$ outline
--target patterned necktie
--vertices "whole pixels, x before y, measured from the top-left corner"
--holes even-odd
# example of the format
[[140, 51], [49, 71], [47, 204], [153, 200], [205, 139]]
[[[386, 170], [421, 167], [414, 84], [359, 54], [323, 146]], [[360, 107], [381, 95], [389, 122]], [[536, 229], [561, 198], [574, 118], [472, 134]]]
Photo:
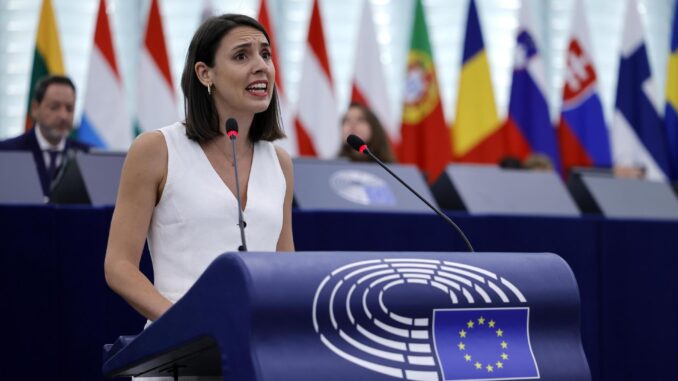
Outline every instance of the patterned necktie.
[[60, 153], [60, 151], [56, 150], [47, 150], [50, 160], [48, 168], [48, 173], [50, 181], [53, 180], [56, 174], [57, 170], [57, 159]]

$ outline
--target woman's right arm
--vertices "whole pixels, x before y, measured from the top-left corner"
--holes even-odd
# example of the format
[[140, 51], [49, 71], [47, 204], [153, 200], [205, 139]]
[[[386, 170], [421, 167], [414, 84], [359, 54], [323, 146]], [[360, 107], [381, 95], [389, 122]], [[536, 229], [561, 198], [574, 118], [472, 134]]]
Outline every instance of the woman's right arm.
[[162, 192], [167, 171], [167, 147], [162, 133], [154, 131], [140, 135], [129, 149], [122, 171], [119, 190], [111, 224], [104, 266], [106, 280], [110, 288], [121, 296], [135, 309], [149, 320], [154, 321], [164, 313], [173, 304], [155, 289], [149, 280], [139, 269], [140, 261], [154, 208]]

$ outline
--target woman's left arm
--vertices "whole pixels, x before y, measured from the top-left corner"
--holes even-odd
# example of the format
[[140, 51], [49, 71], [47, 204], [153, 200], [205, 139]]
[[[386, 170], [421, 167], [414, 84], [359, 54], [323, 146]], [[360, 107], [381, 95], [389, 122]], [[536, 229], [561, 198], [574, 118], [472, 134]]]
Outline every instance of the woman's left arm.
[[292, 205], [294, 189], [294, 185], [293, 166], [291, 158], [285, 150], [277, 146], [275, 147], [276, 151], [286, 182], [286, 190], [283, 208], [283, 223], [280, 235], [277, 244], [276, 251], [291, 252], [295, 250], [294, 246], [292, 228]]

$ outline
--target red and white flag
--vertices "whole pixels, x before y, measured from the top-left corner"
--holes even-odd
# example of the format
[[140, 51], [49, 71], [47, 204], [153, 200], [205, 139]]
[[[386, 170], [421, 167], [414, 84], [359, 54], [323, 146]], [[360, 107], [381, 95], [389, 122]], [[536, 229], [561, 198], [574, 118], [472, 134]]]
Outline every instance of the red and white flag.
[[300, 155], [309, 156], [316, 156], [320, 158], [333, 158], [338, 154], [341, 136], [336, 101], [324, 36], [318, 0], [314, 0], [313, 4], [306, 49], [305, 47], [296, 117], [295, 124]]
[[385, 129], [391, 141], [397, 143], [400, 139], [400, 128], [393, 120], [384, 73], [384, 68], [381, 62], [379, 46], [376, 37], [371, 8], [369, 0], [364, 0], [364, 4], [360, 23], [353, 79], [351, 101], [364, 104], [373, 111]]
[[277, 91], [281, 115], [280, 115], [284, 131], [287, 137], [277, 141], [275, 143], [285, 149], [291, 156], [298, 156], [298, 149], [293, 116], [283, 89], [282, 69], [279, 63], [277, 51], [278, 47], [275, 35], [275, 29], [270, 18], [267, 5], [267, 0], [262, 0], [259, 11], [258, 20], [268, 33], [272, 50], [272, 57], [273, 63], [276, 69], [275, 84]]
[[138, 132], [149, 131], [177, 122], [179, 118], [176, 99], [164, 35], [161, 15], [158, 0], [152, 0], [141, 55], [138, 82], [138, 100], [137, 104]]
[[94, 38], [94, 44], [91, 55], [84, 101], [84, 108], [80, 125], [77, 131], [78, 139], [100, 148], [127, 150], [131, 142], [133, 133], [130, 118], [127, 109], [124, 88], [116, 58], [109, 21], [106, 11], [106, 0], [100, 0]]

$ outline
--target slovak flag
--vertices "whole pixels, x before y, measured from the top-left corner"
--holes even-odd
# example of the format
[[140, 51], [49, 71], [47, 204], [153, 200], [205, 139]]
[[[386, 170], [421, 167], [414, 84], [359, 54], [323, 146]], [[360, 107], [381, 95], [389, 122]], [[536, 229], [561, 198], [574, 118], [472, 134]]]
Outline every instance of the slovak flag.
[[300, 81], [300, 87], [295, 124], [300, 156], [316, 156], [320, 158], [333, 158], [338, 154], [341, 142], [339, 118], [329, 62], [324, 35], [318, 0], [313, 0], [307, 43], [303, 61], [303, 70]]
[[537, 152], [549, 156], [555, 166], [559, 167], [559, 155], [556, 142], [555, 131], [550, 119], [549, 110], [545, 95], [546, 83], [543, 61], [540, 55], [534, 38], [536, 30], [532, 22], [528, 2], [523, 1], [520, 14], [520, 26], [518, 32], [509, 108], [508, 123], [514, 125], [518, 130], [522, 139], [513, 139], [508, 142], [510, 152], [522, 158], [530, 152]]
[[597, 77], [593, 61], [590, 54], [592, 50], [582, 0], [576, 0], [570, 39], [567, 46], [565, 80], [563, 91], [563, 101], [558, 132], [562, 166], [566, 175], [572, 167], [583, 166], [611, 167], [610, 143], [601, 103], [597, 88]]
[[118, 66], [116, 62], [115, 51], [112, 41], [108, 17], [106, 13], [106, 0], [100, 0], [94, 39], [94, 45], [91, 55], [87, 85], [85, 93], [84, 109], [80, 126], [77, 131], [78, 139], [96, 147], [112, 149], [127, 150], [132, 140], [133, 132], [130, 118], [126, 106], [123, 85]]
[[612, 129], [613, 152], [615, 165], [643, 167], [647, 179], [662, 180], [672, 177], [673, 169], [670, 160], [669, 149], [665, 127], [658, 112], [661, 102], [652, 78], [644, 40], [642, 26], [636, 0], [628, 1], [623, 34], [616, 103]]

